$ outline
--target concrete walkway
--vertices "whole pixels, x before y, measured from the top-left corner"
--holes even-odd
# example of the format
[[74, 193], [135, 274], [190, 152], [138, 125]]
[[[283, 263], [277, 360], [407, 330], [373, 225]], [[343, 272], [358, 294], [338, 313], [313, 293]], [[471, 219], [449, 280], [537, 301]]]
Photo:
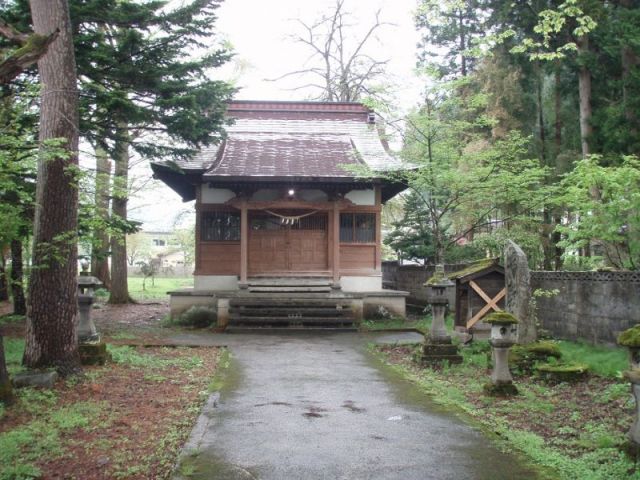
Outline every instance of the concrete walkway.
[[366, 336], [344, 333], [335, 335], [262, 336], [252, 335], [228, 335], [211, 337], [209, 344], [218, 344], [222, 340], [230, 346], [233, 358], [225, 388], [218, 397], [213, 396], [203, 411], [188, 442], [177, 479], [259, 479], [263, 480], [310, 479], [439, 479], [535, 479], [535, 474], [525, 468], [512, 456], [501, 453], [480, 433], [428, 401], [422, 393], [378, 364], [365, 350]]

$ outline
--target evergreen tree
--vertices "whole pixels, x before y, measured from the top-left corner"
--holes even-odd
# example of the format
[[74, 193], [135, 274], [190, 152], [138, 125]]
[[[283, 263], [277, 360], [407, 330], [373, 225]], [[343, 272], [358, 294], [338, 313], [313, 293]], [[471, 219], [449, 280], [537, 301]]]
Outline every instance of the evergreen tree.
[[476, 54], [473, 50], [477, 47], [476, 40], [484, 34], [484, 13], [480, 7], [482, 2], [478, 0], [420, 0], [416, 16], [416, 25], [423, 35], [420, 46], [419, 57], [422, 64], [439, 77], [466, 76], [474, 69], [476, 62]]
[[[73, 372], [79, 367], [77, 336], [77, 223], [78, 195], [76, 181], [78, 158], [78, 101], [74, 52], [67, 0], [30, 0], [35, 34], [47, 35], [56, 30], [60, 32], [56, 41], [52, 43], [47, 52], [38, 62], [38, 70], [42, 85], [39, 131], [40, 149], [34, 230], [33, 263], [35, 267], [30, 275], [25, 351], [23, 361], [30, 368], [56, 366], [64, 375]], [[61, 142], [55, 151], [50, 151], [48, 145], [52, 141]]]
[[[107, 280], [104, 258], [111, 253], [113, 274], [110, 301], [116, 303], [129, 302], [126, 273], [126, 234], [136, 230], [127, 220], [127, 204], [129, 192], [129, 159], [134, 154], [146, 158], [182, 158], [192, 155], [199, 146], [220, 142], [227, 101], [234, 91], [227, 83], [209, 79], [210, 72], [231, 57], [224, 47], [209, 45], [215, 42], [215, 12], [221, 0], [191, 0], [177, 5], [166, 0], [142, 2], [130, 0], [69, 0], [81, 92], [80, 119], [84, 139], [92, 145], [101, 163], [98, 167], [95, 213], [102, 215], [101, 228], [109, 225], [110, 243], [100, 231], [95, 237], [96, 265]], [[28, 25], [26, 0], [17, 0], [8, 5], [3, 15], [18, 25]], [[110, 183], [111, 219], [106, 218], [110, 207], [104, 199], [106, 159], [114, 164], [113, 179]]]

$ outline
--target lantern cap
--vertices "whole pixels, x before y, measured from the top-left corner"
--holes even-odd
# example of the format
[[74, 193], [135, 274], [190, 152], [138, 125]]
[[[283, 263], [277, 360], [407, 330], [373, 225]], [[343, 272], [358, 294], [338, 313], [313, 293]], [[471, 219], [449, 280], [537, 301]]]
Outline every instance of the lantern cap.
[[441, 265], [437, 265], [434, 273], [432, 277], [425, 282], [424, 286], [431, 287], [446, 287], [454, 285], [452, 281], [448, 278], [444, 271], [444, 267]]
[[499, 312], [494, 312], [490, 314], [483, 318], [484, 322], [494, 325], [503, 325], [518, 324], [519, 320], [515, 316], [507, 312], [501, 311]]
[[640, 347], [640, 324], [626, 330], [621, 333], [618, 337], [618, 344], [622, 346], [634, 348], [635, 347]]

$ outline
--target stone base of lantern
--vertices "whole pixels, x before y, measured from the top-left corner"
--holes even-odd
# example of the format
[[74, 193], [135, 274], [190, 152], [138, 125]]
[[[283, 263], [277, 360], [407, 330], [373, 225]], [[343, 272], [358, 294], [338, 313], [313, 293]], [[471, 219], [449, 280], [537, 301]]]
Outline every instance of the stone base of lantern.
[[518, 395], [518, 390], [516, 386], [511, 382], [499, 382], [495, 383], [488, 383], [484, 385], [483, 389], [485, 393], [490, 396], [501, 397], [505, 397]]
[[450, 364], [457, 364], [462, 363], [463, 359], [459, 353], [457, 345], [451, 344], [450, 338], [448, 343], [430, 343], [428, 342], [423, 345], [421, 359], [420, 358], [421, 364], [426, 365], [440, 364], [446, 362]]
[[631, 388], [635, 401], [635, 408], [634, 419], [628, 434], [631, 446], [636, 448], [636, 452], [640, 452], [640, 369], [634, 367], [632, 370], [624, 373], [624, 375], [631, 383]]
[[111, 360], [111, 356], [107, 350], [107, 346], [105, 342], [100, 341], [98, 336], [98, 341], [79, 343], [79, 351], [81, 363], [83, 365], [104, 365], [107, 361]]

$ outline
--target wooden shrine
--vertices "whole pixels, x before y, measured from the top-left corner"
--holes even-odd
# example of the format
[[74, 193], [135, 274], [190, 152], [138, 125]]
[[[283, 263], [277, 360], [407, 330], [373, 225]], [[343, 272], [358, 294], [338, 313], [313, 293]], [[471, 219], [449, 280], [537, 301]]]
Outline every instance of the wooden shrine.
[[497, 259], [489, 259], [477, 262], [462, 270], [448, 275], [451, 280], [455, 282], [456, 293], [455, 316], [454, 327], [459, 330], [469, 331], [475, 329], [483, 330], [486, 326], [482, 323], [482, 319], [491, 312], [504, 310], [506, 292], [504, 268], [500, 266]]

